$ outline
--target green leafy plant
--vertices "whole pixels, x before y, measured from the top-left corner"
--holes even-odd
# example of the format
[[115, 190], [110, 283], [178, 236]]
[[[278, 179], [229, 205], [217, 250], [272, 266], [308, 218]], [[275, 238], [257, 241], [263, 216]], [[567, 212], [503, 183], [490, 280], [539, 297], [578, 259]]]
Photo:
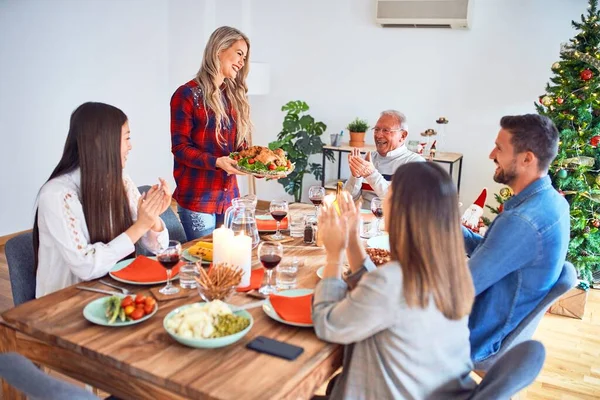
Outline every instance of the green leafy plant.
[[320, 163], [308, 162], [311, 155], [324, 153], [330, 161], [335, 161], [332, 151], [323, 149], [324, 144], [320, 136], [325, 132], [326, 126], [323, 122], [317, 121], [310, 115], [306, 113], [309, 109], [308, 103], [301, 101], [291, 101], [283, 106], [281, 110], [286, 112], [281, 132], [277, 135], [277, 140], [269, 143], [268, 147], [272, 150], [280, 148], [287, 152], [287, 157], [295, 166], [294, 171], [284, 178], [278, 180], [288, 194], [293, 195], [296, 202], [300, 202], [303, 191], [303, 179], [305, 174], [313, 174], [317, 180], [321, 180], [323, 175], [323, 167]]
[[359, 118], [356, 118], [356, 119], [349, 123], [347, 127], [347, 129], [351, 132], [366, 132], [366, 131], [369, 127], [367, 121]]

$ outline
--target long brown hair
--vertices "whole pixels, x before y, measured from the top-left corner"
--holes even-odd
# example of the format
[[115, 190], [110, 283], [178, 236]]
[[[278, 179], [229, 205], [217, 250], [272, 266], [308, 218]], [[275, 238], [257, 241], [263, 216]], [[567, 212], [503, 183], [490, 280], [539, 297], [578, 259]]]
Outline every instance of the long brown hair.
[[217, 141], [224, 146], [224, 138], [221, 132], [223, 123], [230, 123], [221, 94], [221, 90], [215, 83], [220, 70], [220, 62], [218, 56], [220, 52], [229, 48], [238, 40], [244, 40], [248, 47], [245, 63], [234, 80], [228, 79], [224, 81], [226, 95], [231, 102], [235, 113], [235, 120], [237, 128], [237, 145], [239, 146], [245, 139], [249, 139], [252, 131], [252, 124], [250, 118], [249, 104], [246, 93], [248, 89], [246, 83], [250, 62], [250, 42], [247, 36], [235, 28], [224, 26], [215, 30], [211, 35], [206, 45], [201, 65], [195, 79], [202, 91], [205, 104], [215, 115]]
[[436, 164], [429, 162], [405, 164], [398, 168], [392, 178], [391, 191], [388, 195], [389, 209], [387, 219], [390, 245], [391, 259], [398, 261], [402, 268], [404, 297], [408, 305], [423, 308], [427, 306], [432, 295], [438, 309], [449, 319], [456, 320], [469, 314], [474, 300], [474, 289], [471, 276], [465, 258], [464, 242], [460, 226], [457, 191], [451, 178], [445, 170]]
[[[122, 128], [128, 117], [119, 109], [108, 104], [88, 102], [81, 105], [71, 115], [69, 130], [62, 157], [47, 181], [62, 176], [80, 168], [81, 172], [80, 195], [83, 210], [90, 238], [90, 243], [102, 242], [107, 243], [129, 228], [133, 222], [122, 176], [121, 144]], [[38, 214], [36, 210], [33, 232], [35, 263], [37, 269], [39, 243]]]

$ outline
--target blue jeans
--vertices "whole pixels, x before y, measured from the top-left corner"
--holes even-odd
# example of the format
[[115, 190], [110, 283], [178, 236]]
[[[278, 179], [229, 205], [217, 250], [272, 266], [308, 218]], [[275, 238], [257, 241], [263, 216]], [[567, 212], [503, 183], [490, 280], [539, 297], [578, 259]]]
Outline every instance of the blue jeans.
[[207, 235], [211, 234], [217, 225], [223, 224], [224, 214], [213, 214], [196, 212], [178, 206], [178, 213], [188, 241], [200, 238]]

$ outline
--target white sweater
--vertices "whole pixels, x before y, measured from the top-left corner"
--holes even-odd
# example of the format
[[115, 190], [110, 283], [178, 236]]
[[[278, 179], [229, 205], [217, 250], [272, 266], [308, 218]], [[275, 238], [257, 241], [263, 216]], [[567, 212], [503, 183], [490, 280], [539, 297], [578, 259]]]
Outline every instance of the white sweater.
[[[43, 186], [39, 194], [38, 207], [39, 246], [38, 255], [38, 265], [36, 281], [36, 298], [40, 297], [82, 281], [95, 279], [104, 276], [120, 260], [135, 251], [134, 243], [124, 232], [108, 243], [89, 243], [89, 235], [80, 197], [81, 170], [77, 169], [71, 173], [52, 179]], [[168, 244], [168, 233], [163, 221], [163, 228], [161, 232], [148, 231], [141, 239], [142, 245], [151, 251], [158, 249], [159, 243], [164, 245]], [[130, 178], [124, 172], [123, 179], [133, 220], [137, 220], [137, 204], [140, 197], [139, 191]]]
[[426, 160], [419, 155], [407, 149], [406, 144], [395, 149], [382, 156], [377, 152], [371, 152], [371, 160], [375, 168], [375, 172], [363, 179], [373, 188], [373, 191], [362, 191], [363, 177], [357, 178], [351, 175], [344, 185], [344, 189], [352, 195], [354, 200], [357, 200], [362, 193], [363, 197], [363, 204], [368, 208], [372, 199], [377, 196], [383, 199], [390, 185], [390, 180], [397, 168], [404, 164], [411, 162], [423, 162]]

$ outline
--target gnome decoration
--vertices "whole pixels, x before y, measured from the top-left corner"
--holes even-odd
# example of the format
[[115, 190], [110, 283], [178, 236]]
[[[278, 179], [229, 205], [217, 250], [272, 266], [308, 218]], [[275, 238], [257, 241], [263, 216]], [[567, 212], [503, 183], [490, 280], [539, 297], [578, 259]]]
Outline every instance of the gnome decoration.
[[483, 210], [485, 203], [487, 195], [487, 188], [483, 188], [482, 192], [480, 194], [475, 202], [466, 210], [461, 218], [461, 223], [467, 228], [480, 235], [484, 235], [487, 228], [483, 223], [481, 218], [483, 215]]

